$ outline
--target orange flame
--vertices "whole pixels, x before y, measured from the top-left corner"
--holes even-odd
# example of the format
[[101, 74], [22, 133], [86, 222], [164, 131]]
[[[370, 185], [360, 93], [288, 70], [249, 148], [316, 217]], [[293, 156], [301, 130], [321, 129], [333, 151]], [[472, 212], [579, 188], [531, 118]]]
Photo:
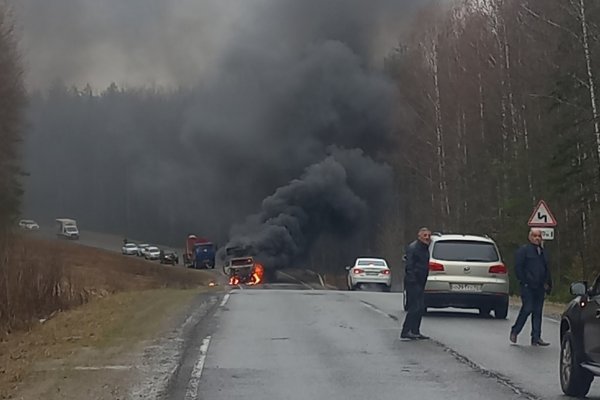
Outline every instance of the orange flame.
[[249, 285], [256, 285], [262, 282], [264, 273], [264, 268], [261, 264], [257, 263], [254, 265], [254, 269]]
[[234, 286], [239, 284], [240, 282], [239, 278], [236, 276], [232, 276], [231, 278], [230, 276], [229, 285], [230, 285]]

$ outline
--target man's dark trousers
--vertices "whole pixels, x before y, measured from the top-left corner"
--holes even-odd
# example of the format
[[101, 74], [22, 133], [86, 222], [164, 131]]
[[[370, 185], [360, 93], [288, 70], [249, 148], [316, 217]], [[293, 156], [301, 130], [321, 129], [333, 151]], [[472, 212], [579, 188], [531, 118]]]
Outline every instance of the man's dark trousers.
[[418, 284], [410, 283], [405, 286], [406, 299], [408, 308], [407, 313], [402, 330], [402, 335], [411, 332], [414, 334], [420, 334], [420, 330], [421, 320], [425, 309], [424, 300], [424, 287]]
[[545, 292], [543, 288], [531, 288], [527, 286], [521, 286], [521, 292], [522, 306], [517, 319], [511, 331], [518, 335], [522, 330], [530, 314], [532, 315], [532, 332], [531, 336], [533, 341], [541, 339], [541, 328], [543, 308]]

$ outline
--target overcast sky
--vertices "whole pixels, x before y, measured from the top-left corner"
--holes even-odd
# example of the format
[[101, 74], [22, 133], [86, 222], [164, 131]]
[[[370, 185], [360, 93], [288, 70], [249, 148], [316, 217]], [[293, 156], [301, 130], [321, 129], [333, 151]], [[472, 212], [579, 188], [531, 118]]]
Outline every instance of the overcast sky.
[[57, 79], [80, 86], [90, 82], [95, 88], [103, 88], [114, 82], [123, 86], [155, 85], [164, 86], [189, 85], [211, 79], [211, 74], [218, 70], [223, 57], [231, 56], [232, 49], [244, 46], [239, 51], [283, 55], [282, 51], [273, 52], [272, 47], [305, 46], [312, 41], [337, 38], [346, 42], [354, 40], [351, 47], [368, 61], [377, 63], [396, 43], [399, 32], [410, 8], [406, 5], [417, 1], [379, 0], [310, 0], [304, 1], [268, 0], [13, 0], [15, 7], [18, 29], [21, 33], [28, 86], [32, 88], [44, 88]]

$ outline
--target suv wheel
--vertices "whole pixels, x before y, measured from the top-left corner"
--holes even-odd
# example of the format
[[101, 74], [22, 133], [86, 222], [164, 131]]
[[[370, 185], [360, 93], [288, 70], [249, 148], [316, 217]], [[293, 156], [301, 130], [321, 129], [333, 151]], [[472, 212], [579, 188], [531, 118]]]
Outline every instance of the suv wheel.
[[560, 381], [563, 392], [569, 396], [578, 397], [584, 397], [589, 391], [594, 377], [590, 372], [581, 367], [580, 362], [573, 345], [573, 338], [571, 332], [567, 331], [564, 335], [561, 345], [560, 366]]
[[496, 319], [506, 319], [508, 315], [509, 302], [507, 297], [507, 299], [503, 300], [502, 303], [497, 305], [494, 309], [494, 315]]

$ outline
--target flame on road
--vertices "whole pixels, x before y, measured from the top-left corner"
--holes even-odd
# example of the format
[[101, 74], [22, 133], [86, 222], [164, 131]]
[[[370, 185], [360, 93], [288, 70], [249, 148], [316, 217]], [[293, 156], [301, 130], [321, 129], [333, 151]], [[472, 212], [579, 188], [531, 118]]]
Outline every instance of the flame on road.
[[229, 285], [236, 286], [234, 285], [239, 285], [240, 281], [238, 277], [236, 276], [232, 276], [229, 281]]

